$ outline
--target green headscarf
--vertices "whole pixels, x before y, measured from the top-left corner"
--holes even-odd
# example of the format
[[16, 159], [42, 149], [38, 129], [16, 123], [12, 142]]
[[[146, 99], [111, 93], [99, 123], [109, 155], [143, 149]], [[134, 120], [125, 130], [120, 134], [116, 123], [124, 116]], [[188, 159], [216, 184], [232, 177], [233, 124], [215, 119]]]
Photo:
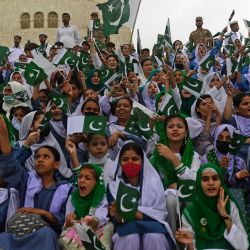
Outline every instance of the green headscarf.
[[101, 167], [99, 165], [91, 163], [86, 163], [88, 164], [83, 165], [79, 172], [86, 166], [90, 167], [95, 171], [98, 178], [94, 187], [90, 194], [86, 195], [88, 196], [82, 197], [81, 198], [80, 193], [78, 187], [72, 194], [72, 198], [71, 196], [72, 203], [75, 209], [75, 213], [78, 220], [85, 217], [85, 216], [94, 214], [95, 209], [96, 209], [103, 199], [104, 197], [105, 191], [105, 187], [103, 177], [103, 171]]
[[[87, 76], [86, 82], [87, 88], [89, 88], [93, 90], [95, 92], [99, 92], [101, 89], [100, 95], [103, 95], [104, 91], [104, 88], [105, 86], [102, 79], [101, 80], [100, 72], [96, 69], [92, 69], [88, 74], [88, 78]], [[93, 76], [95, 72], [97, 72], [100, 78], [100, 81], [98, 85], [93, 84], [92, 79]]]
[[182, 104], [181, 102], [181, 107], [180, 109], [182, 113], [189, 117], [191, 116], [191, 107], [195, 101], [197, 99], [192, 94], [190, 98], [184, 98], [181, 94], [181, 92], [187, 80], [187, 75], [185, 70], [175, 70], [174, 73], [179, 72], [181, 73], [183, 79], [182, 82], [177, 84], [177, 86], [179, 90], [181, 96]]
[[[155, 147], [155, 149], [152, 156], [150, 160], [151, 163], [155, 168], [159, 174], [161, 178], [164, 188], [166, 188], [171, 184], [176, 183], [178, 179], [173, 163], [169, 160], [168, 160], [164, 157], [159, 155], [158, 151]], [[188, 137], [184, 143], [185, 143], [184, 150], [181, 156], [181, 162], [186, 166], [190, 168], [193, 160], [194, 151], [192, 142], [190, 138]], [[156, 132], [160, 137], [158, 143], [161, 143], [167, 146], [169, 146], [169, 141], [166, 132], [166, 127], [164, 123], [165, 122], [156, 122], [155, 127]], [[173, 118], [178, 117], [185, 119], [182, 115], [174, 115]]]
[[[226, 228], [226, 225], [223, 219], [219, 214], [217, 208], [217, 204], [218, 196], [214, 197], [209, 197], [205, 195], [201, 186], [201, 180], [202, 174], [206, 168], [211, 168], [217, 172], [221, 182], [221, 186], [224, 188], [225, 192], [224, 191], [225, 197], [229, 195], [230, 200], [234, 200], [232, 196], [228, 190], [223, 180], [220, 168], [216, 165], [211, 163], [206, 163], [199, 168], [196, 179], [197, 195], [194, 202], [185, 208], [183, 213], [185, 217], [188, 221], [192, 227], [195, 233], [196, 247], [199, 250], [211, 248], [234, 249], [224, 237], [224, 232]], [[226, 210], [229, 215], [230, 213], [230, 204], [228, 201], [226, 205]]]

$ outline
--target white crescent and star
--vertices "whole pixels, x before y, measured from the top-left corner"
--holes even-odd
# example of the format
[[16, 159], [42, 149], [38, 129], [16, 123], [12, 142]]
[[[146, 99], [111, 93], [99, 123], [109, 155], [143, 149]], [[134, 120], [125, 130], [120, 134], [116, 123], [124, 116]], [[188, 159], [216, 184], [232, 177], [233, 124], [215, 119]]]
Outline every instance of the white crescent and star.
[[108, 76], [109, 72], [109, 70], [106, 70], [105, 73], [104, 77], [103, 75], [102, 78], [106, 78]]
[[192, 195], [192, 193], [191, 193], [187, 195], [183, 195], [181, 192], [181, 191], [184, 186], [185, 185], [181, 185], [178, 190], [178, 196], [181, 198], [186, 198]]
[[209, 65], [213, 63], [210, 61], [209, 60], [206, 64], [206, 68], [209, 69], [210, 69], [212, 65], [210, 67]]
[[190, 82], [188, 82], [190, 86], [194, 87], [194, 88], [198, 87], [198, 83], [197, 82], [194, 84], [193, 84]]
[[124, 198], [129, 194], [125, 194], [121, 196], [120, 204], [120, 208], [122, 212], [129, 212], [133, 210], [133, 208], [131, 208], [129, 209], [124, 207], [123, 202]]
[[62, 98], [59, 98], [60, 102], [60, 104], [56, 106], [58, 106], [58, 108], [62, 108], [64, 104], [64, 102]]
[[[89, 126], [91, 130], [96, 131], [100, 131], [102, 128], [101, 127], [97, 128], [93, 126], [94, 122], [95, 121], [92, 121]], [[97, 124], [101, 126], [103, 124], [100, 122]]]
[[142, 127], [139, 123], [139, 127], [141, 131], [146, 132], [151, 130], [151, 128], [147, 127]]
[[167, 113], [168, 117], [171, 113], [170, 113], [172, 108], [174, 108], [174, 105], [172, 105], [168, 108]]
[[[118, 26], [120, 22], [123, 15], [124, 7], [125, 7], [124, 2], [124, 0], [121, 0], [122, 5], [121, 6], [121, 12], [120, 16], [116, 21], [112, 22], [110, 22], [110, 25], [117, 26]], [[111, 12], [112, 14], [112, 11]]]

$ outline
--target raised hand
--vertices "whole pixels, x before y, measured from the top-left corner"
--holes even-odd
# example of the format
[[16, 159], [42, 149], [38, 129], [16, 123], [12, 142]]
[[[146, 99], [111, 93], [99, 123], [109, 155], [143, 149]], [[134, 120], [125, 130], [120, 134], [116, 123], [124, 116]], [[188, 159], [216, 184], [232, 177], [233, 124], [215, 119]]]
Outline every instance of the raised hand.
[[219, 194], [217, 202], [217, 207], [219, 214], [223, 217], [227, 216], [226, 205], [228, 201], [229, 197], [228, 194], [225, 199], [224, 189], [225, 188], [221, 187], [220, 188]]

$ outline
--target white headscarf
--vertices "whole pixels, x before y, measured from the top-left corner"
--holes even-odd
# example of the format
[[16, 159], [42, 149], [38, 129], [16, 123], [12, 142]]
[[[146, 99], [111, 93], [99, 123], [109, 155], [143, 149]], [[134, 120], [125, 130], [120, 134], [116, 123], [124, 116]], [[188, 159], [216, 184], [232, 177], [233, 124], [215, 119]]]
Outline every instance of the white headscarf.
[[27, 83], [24, 77], [22, 72], [18, 71], [14, 71], [10, 76], [10, 81], [14, 81], [13, 79], [13, 75], [18, 73], [20, 75], [21, 79], [21, 83], [24, 87], [28, 94], [30, 98], [32, 97], [33, 87], [27, 84]]
[[[20, 101], [15, 99], [13, 103], [9, 104], [8, 105], [5, 101], [4, 103], [3, 101], [2, 108], [6, 113], [6, 116], [9, 118], [11, 108], [19, 106], [28, 107], [31, 109], [32, 109], [32, 106], [30, 100], [28, 100], [24, 102]], [[10, 86], [12, 90], [12, 95], [13, 95], [20, 92], [25, 92], [27, 95], [27, 92], [23, 85], [18, 82], [14, 81], [10, 82], [5, 87]]]
[[[61, 175], [66, 178], [70, 178], [72, 174], [71, 170], [67, 167], [67, 162], [59, 144], [52, 134], [53, 133], [49, 133], [49, 135], [44, 138], [42, 142], [35, 144], [33, 144], [30, 148], [32, 151], [32, 155], [26, 160], [25, 165], [26, 168], [31, 171], [34, 170], [34, 154], [36, 150], [42, 146], [48, 145], [54, 147], [59, 152], [60, 156], [60, 165], [59, 169], [58, 169]], [[21, 147], [28, 135], [35, 117], [36, 111], [33, 111], [26, 115], [23, 119], [19, 133], [20, 142], [19, 140], [19, 143]]]
[[[161, 91], [160, 90], [156, 82], [152, 81], [148, 81], [150, 82], [147, 82], [143, 88], [142, 94], [143, 100], [146, 106], [147, 107], [154, 112], [156, 112], [156, 110], [155, 103], [157, 94]], [[149, 86], [152, 82], [156, 87], [157, 89], [157, 93], [154, 98], [150, 97], [148, 91]]]
[[[139, 211], [144, 214], [163, 224], [172, 238], [175, 243], [169, 224], [166, 221], [167, 212], [166, 205], [164, 190], [161, 180], [157, 172], [151, 164], [148, 159], [144, 151], [143, 152], [143, 158], [142, 160], [143, 164], [142, 169], [143, 173], [141, 186], [140, 189], [141, 190], [139, 203], [138, 210]], [[115, 174], [113, 180], [109, 182], [109, 188], [111, 193], [114, 198], [116, 198], [118, 188], [120, 181], [123, 181], [122, 174], [122, 169], [119, 163], [120, 157], [120, 151], [116, 158], [112, 167]]]

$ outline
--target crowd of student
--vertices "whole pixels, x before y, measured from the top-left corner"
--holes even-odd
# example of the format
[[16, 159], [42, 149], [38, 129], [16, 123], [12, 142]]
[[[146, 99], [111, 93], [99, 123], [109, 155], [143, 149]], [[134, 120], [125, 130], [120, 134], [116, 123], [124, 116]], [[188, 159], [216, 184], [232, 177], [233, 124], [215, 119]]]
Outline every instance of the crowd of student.
[[[46, 33], [39, 36], [41, 44], [27, 43], [23, 51], [19, 50], [21, 38], [15, 35], [15, 45], [5, 65], [0, 68], [1, 93], [0, 118], [0, 249], [94, 249], [154, 249], [158, 250], [191, 249], [232, 249], [245, 250], [249, 249], [250, 185], [249, 161], [250, 125], [249, 61], [249, 41], [240, 34], [237, 21], [230, 24], [231, 32], [225, 28], [215, 39], [208, 30], [202, 29], [202, 17], [195, 18], [197, 29], [189, 35], [192, 47], [185, 47], [180, 40], [174, 41], [172, 48], [163, 46], [163, 53], [159, 54], [156, 46], [152, 52], [146, 48], [138, 51], [129, 43], [118, 46], [107, 40], [105, 48], [100, 49], [91, 35], [79, 44], [77, 32], [68, 33], [70, 15], [64, 12], [63, 17], [64, 28], [60, 28], [55, 45], [49, 46], [46, 42]], [[87, 67], [72, 67], [66, 64], [59, 64], [56, 71], [44, 82], [31, 86], [24, 76], [25, 69], [17, 68], [17, 63], [27, 64], [33, 61], [34, 50], [41, 52], [51, 63], [64, 47], [80, 57], [82, 53], [88, 53]], [[120, 182], [139, 191], [138, 209], [132, 220], [125, 221], [120, 216], [116, 200]], [[108, 122], [104, 134], [81, 132], [70, 134], [69, 119], [75, 116], [90, 117], [101, 116], [106, 117]], [[151, 114], [147, 126], [154, 131], [149, 139], [145, 137], [142, 130], [132, 133], [127, 128], [133, 115], [133, 109], [138, 103], [145, 107], [144, 113]], [[197, 184], [193, 201], [178, 201], [181, 192], [178, 183], [189, 179]], [[80, 231], [84, 228], [78, 227], [81, 223], [90, 227], [103, 245], [98, 247], [95, 243], [83, 241]], [[160, 108], [167, 94], [171, 96], [177, 111], [173, 114], [165, 114]], [[236, 154], [229, 150], [235, 134], [244, 136], [244, 140]], [[193, 80], [198, 80], [201, 88], [198, 96], [185, 88]], [[105, 68], [117, 76], [108, 84], [101, 73]], [[208, 69], [202, 67], [201, 62], [208, 54], [213, 58], [213, 62]], [[227, 57], [239, 64], [229, 74]], [[59, 95], [64, 104], [55, 100]], [[32, 222], [27, 226], [25, 219], [31, 221], [32, 215]]]

